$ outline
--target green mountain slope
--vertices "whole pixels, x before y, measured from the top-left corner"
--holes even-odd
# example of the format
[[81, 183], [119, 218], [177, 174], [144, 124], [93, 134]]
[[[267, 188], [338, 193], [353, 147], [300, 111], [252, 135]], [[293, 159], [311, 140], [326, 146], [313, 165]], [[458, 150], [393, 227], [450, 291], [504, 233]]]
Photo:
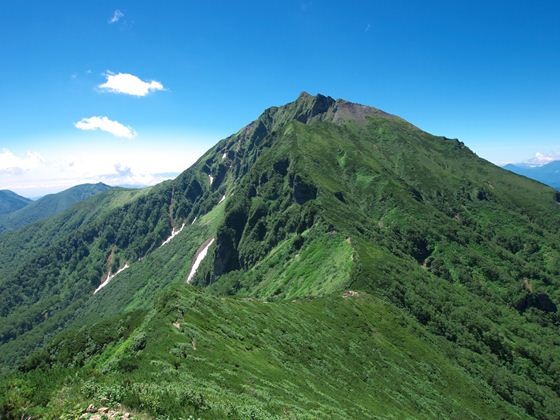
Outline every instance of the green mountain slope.
[[67, 210], [75, 204], [88, 198], [96, 194], [107, 191], [112, 188], [102, 183], [95, 184], [85, 184], [76, 186], [55, 194], [49, 194], [16, 211], [13, 211], [6, 215], [0, 216], [0, 232], [8, 230], [14, 230], [29, 224]]
[[22, 208], [33, 202], [32, 200], [21, 196], [9, 190], [0, 190], [0, 215], [2, 215], [13, 212]]
[[[17, 264], [8, 264], [0, 281], [0, 358], [6, 372], [21, 364], [25, 356], [62, 332], [43, 352], [36, 353], [2, 384], [8, 391], [30, 386], [29, 400], [18, 402], [16, 392], [1, 403], [7, 413], [64, 411], [103, 397], [149, 415], [202, 414], [218, 418], [230, 411], [234, 417], [272, 415], [361, 417], [369, 415], [431, 417], [524, 417], [553, 418], [560, 409], [560, 366], [557, 304], [560, 300], [560, 195], [550, 188], [497, 167], [477, 157], [459, 141], [430, 135], [397, 117], [372, 108], [326, 97], [303, 94], [293, 103], [266, 110], [255, 122], [217, 144], [181, 176], [118, 203], [55, 234], [55, 227], [73, 219], [69, 212], [45, 221], [53, 235], [37, 236], [38, 246], [0, 246], [0, 261], [10, 261], [10, 255], [21, 256]], [[135, 324], [110, 337], [92, 338], [80, 353], [81, 360], [58, 359], [50, 346], [74, 341], [64, 337], [97, 328], [95, 323], [141, 314]], [[209, 344], [201, 357], [188, 351], [188, 341], [171, 323], [188, 324]], [[45, 374], [60, 378], [56, 386], [46, 389], [40, 383]], [[206, 315], [189, 317], [190, 298], [201, 303], [195, 310]], [[259, 352], [248, 345], [261, 339]], [[201, 289], [184, 286], [188, 278]], [[382, 318], [379, 337], [373, 332]], [[341, 395], [351, 384], [355, 392]], [[346, 367], [336, 370], [342, 356]], [[98, 387], [84, 384], [93, 378]], [[315, 367], [316, 355], [325, 355]], [[79, 378], [70, 386], [67, 377]]]
[[[453, 364], [435, 344], [447, 347], [443, 340], [428, 344], [420, 334], [409, 331], [406, 326], [414, 324], [410, 317], [379, 299], [367, 294], [350, 297], [335, 295], [317, 299], [270, 303], [254, 300], [216, 298], [186, 286], [172, 288], [162, 295], [151, 312], [132, 311], [126, 316], [84, 328], [55, 341], [42, 352], [35, 355], [24, 368], [33, 378], [23, 394], [4, 389], [4, 400], [32, 406], [41, 398], [58, 402], [47, 408], [37, 408], [25, 413], [43, 417], [66, 411], [78, 416], [83, 408], [92, 403], [98, 407], [104, 403], [121, 403], [160, 417], [186, 418], [190, 415], [206, 418], [368, 418], [374, 413], [403, 417], [442, 418], [494, 418], [507, 414], [509, 418], [522, 418], [521, 414], [494, 396], [489, 399], [490, 387], [475, 382]], [[48, 372], [55, 387], [42, 387], [41, 378]], [[72, 383], [63, 386], [67, 375], [73, 375]]]

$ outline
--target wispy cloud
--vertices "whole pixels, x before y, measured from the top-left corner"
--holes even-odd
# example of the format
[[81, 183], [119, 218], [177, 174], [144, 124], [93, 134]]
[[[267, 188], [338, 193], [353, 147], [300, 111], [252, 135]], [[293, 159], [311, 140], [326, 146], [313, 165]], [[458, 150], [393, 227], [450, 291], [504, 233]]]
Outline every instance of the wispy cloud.
[[121, 163], [115, 163], [112, 172], [92, 177], [91, 182], [103, 182], [109, 185], [134, 186], [138, 187], [143, 186], [154, 185], [165, 180], [173, 178], [179, 174], [179, 172], [158, 173], [150, 173], [133, 169], [128, 165]]
[[369, 32], [371, 28], [371, 24], [368, 23], [365, 28], [364, 31], [365, 33]]
[[111, 17], [109, 18], [108, 23], [111, 24], [117, 23], [119, 20], [125, 16], [123, 12], [121, 10], [117, 9], [113, 12], [113, 13]]
[[145, 81], [134, 75], [126, 73], [122, 73], [114, 74], [109, 72], [105, 74], [106, 78], [106, 82], [98, 86], [100, 89], [114, 93], [126, 94], [136, 96], [145, 96], [152, 92], [164, 90], [164, 86], [160, 82], [152, 80], [153, 81]]
[[19, 156], [7, 149], [3, 149], [0, 153], [0, 174], [4, 174], [17, 175], [36, 168], [41, 165], [44, 161], [40, 154], [36, 152], [27, 152], [26, 154]]
[[117, 137], [126, 138], [131, 138], [135, 137], [136, 133], [131, 127], [123, 125], [120, 122], [111, 120], [105, 116], [93, 116], [88, 118], [84, 118], [74, 124], [77, 129], [88, 131], [99, 130], [107, 132]]

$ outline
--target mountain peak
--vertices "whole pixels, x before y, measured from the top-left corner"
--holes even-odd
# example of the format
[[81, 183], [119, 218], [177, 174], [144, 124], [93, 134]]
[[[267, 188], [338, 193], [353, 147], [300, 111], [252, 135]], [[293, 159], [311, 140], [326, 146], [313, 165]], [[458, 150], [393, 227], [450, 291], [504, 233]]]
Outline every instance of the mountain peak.
[[342, 99], [335, 99], [329, 96], [319, 93], [313, 95], [303, 90], [295, 101], [279, 107], [274, 107], [267, 110], [269, 116], [284, 121], [291, 119], [304, 123], [314, 120], [328, 121], [336, 123], [341, 123], [347, 121], [352, 121], [360, 123], [365, 123], [370, 116], [379, 116], [387, 118], [399, 118], [377, 108], [352, 102]]
[[337, 99], [318, 93], [314, 95], [302, 90], [296, 100], [280, 106], [274, 106], [267, 109], [254, 121], [240, 131], [243, 135], [252, 139], [263, 138], [266, 134], [276, 131], [290, 122], [295, 121], [305, 124], [320, 121], [342, 124], [349, 122], [366, 125], [370, 117], [377, 117], [401, 121], [412, 127], [416, 127], [397, 116], [385, 112], [377, 108], [352, 102], [342, 99]]

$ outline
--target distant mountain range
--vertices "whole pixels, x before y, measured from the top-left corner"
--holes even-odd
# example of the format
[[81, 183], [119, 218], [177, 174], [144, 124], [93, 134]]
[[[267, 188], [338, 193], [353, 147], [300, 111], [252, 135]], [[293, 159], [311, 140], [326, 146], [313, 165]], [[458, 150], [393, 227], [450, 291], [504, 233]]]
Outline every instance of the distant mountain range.
[[23, 197], [9, 190], [0, 190], [0, 215], [7, 214], [20, 209], [26, 206], [32, 202], [32, 200], [28, 198]]
[[548, 185], [560, 191], [560, 159], [540, 166], [520, 163], [521, 164], [509, 164], [504, 166], [504, 168], [512, 172], [531, 178]]
[[86, 184], [78, 185], [58, 193], [47, 195], [35, 201], [20, 196], [10, 191], [6, 190], [0, 192], [0, 209], [7, 209], [12, 208], [11, 211], [0, 212], [0, 232], [8, 230], [14, 230], [64, 211], [68, 209], [77, 203], [100, 193], [114, 188], [102, 183], [96, 184]]

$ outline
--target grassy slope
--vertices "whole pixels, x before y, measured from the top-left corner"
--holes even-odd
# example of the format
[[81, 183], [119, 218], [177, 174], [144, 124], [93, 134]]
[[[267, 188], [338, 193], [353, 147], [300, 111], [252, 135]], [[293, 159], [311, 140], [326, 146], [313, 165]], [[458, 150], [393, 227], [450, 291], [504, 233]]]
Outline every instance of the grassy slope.
[[[141, 326], [117, 343], [109, 343], [98, 357], [90, 354], [85, 366], [69, 381], [62, 380], [69, 372], [63, 367], [57, 384], [41, 391], [41, 396], [51, 403], [46, 407], [38, 407], [26, 412], [47, 417], [61, 411], [69, 412], [105, 398], [157, 416], [185, 417], [191, 414], [208, 418], [267, 418], [271, 417], [324, 418], [364, 418], [373, 416], [432, 418], [470, 418], [523, 417], [514, 409], [490, 395], [483, 384], [475, 382], [445, 356], [445, 343], [426, 337], [420, 328], [405, 314], [372, 295], [344, 298], [339, 294], [320, 298], [268, 303], [256, 300], [214, 297], [188, 286], [172, 287], [161, 296], [154, 312], [147, 315]], [[60, 365], [68, 365], [79, 360], [84, 349], [73, 342], [59, 344], [47, 350]], [[41, 386], [42, 372], [35, 370], [26, 397], [31, 406], [36, 404], [33, 386]], [[23, 396], [12, 389], [4, 393], [4, 405]], [[83, 340], [90, 334], [102, 341], [95, 332], [97, 325], [75, 335]]]
[[[513, 417], [521, 413], [551, 419], [559, 408], [557, 316], [532, 308], [522, 313], [514, 307], [524, 293], [523, 281], [559, 302], [560, 253], [557, 238], [560, 215], [553, 191], [539, 184], [508, 173], [477, 158], [459, 142], [431, 136], [395, 118], [370, 117], [369, 125], [289, 122], [289, 108], [271, 123], [274, 131], [259, 137], [247, 129], [213, 147], [193, 168], [169, 186], [191, 188], [193, 177], [205, 187], [201, 199], [181, 217], [209, 214], [164, 247], [149, 253], [92, 299], [85, 299], [72, 325], [77, 326], [134, 309], [149, 311], [158, 292], [170, 284], [184, 282], [195, 249], [210, 236], [218, 235], [196, 281], [216, 294], [234, 294], [248, 299], [214, 297], [181, 288], [172, 291], [125, 344], [109, 340], [92, 363], [77, 372], [79, 380], [68, 388], [62, 378], [76, 371], [56, 365], [50, 372], [60, 372], [61, 382], [51, 390], [37, 389], [48, 396], [31, 398], [33, 410], [57, 410], [61, 403], [68, 409], [110, 393], [110, 399], [153, 414], [201, 412], [209, 407], [208, 417], [231, 411], [238, 417], [251, 411], [278, 414], [316, 411], [317, 415], [359, 416], [365, 412], [391, 416], [460, 417], [477, 414], [482, 417]], [[192, 335], [180, 335], [170, 324], [175, 321], [194, 325], [192, 334], [209, 345], [192, 357]], [[298, 183], [317, 186], [317, 195], [302, 204], [293, 203]], [[43, 372], [31, 371], [23, 379], [27, 387], [41, 383]], [[340, 293], [347, 288], [363, 291], [361, 298], [344, 300]], [[340, 391], [352, 385], [365, 406], [352, 394], [342, 401]], [[246, 343], [260, 340], [262, 351], [247, 352]], [[277, 336], [288, 320], [287, 347]], [[227, 175], [208, 186], [207, 173]], [[380, 325], [381, 343], [366, 325]], [[370, 369], [363, 389], [357, 377], [364, 381], [362, 366]], [[325, 355], [326, 363], [312, 366], [317, 355]], [[335, 371], [343, 355], [347, 370]], [[198, 303], [189, 319], [192, 296]], [[304, 372], [305, 386], [293, 372]], [[224, 192], [228, 199], [216, 207]], [[233, 258], [223, 250], [234, 249]], [[247, 380], [254, 389], [241, 386]], [[182, 307], [184, 319], [176, 313]]]
[[[275, 300], [297, 296], [299, 284], [303, 295], [316, 293], [314, 286], [332, 283], [335, 289], [347, 286], [381, 296], [410, 313], [433, 333], [445, 337], [453, 344], [450, 356], [471, 375], [490, 385], [502, 398], [524, 408], [529, 414], [551, 419], [560, 407], [558, 357], [555, 350], [559, 344], [557, 312], [547, 313], [539, 309], [519, 310], [519, 302], [536, 293], [545, 294], [554, 302], [560, 302], [560, 251], [557, 238], [560, 215], [554, 192], [541, 184], [511, 174], [480, 159], [458, 142], [431, 136], [399, 121], [372, 118], [367, 128], [350, 124], [345, 127], [324, 123], [307, 124], [291, 123], [281, 135], [285, 151], [278, 147], [264, 152], [254, 166], [258, 172], [262, 160], [274, 162], [285, 158], [319, 188], [317, 201], [327, 231], [334, 234], [331, 241], [308, 243], [298, 254], [287, 244], [275, 247], [269, 256], [248, 270], [235, 271], [219, 278], [210, 288], [223, 293], [260, 296]], [[327, 274], [322, 276], [320, 261], [337, 262], [337, 255], [345, 255], [337, 247], [345, 236], [354, 245], [351, 281]], [[241, 242], [251, 240], [248, 221]], [[302, 254], [309, 265], [297, 262]], [[252, 241], [252, 248], [258, 248], [262, 243]], [[342, 192], [343, 202], [334, 194]], [[266, 193], [266, 184], [258, 187]]]

